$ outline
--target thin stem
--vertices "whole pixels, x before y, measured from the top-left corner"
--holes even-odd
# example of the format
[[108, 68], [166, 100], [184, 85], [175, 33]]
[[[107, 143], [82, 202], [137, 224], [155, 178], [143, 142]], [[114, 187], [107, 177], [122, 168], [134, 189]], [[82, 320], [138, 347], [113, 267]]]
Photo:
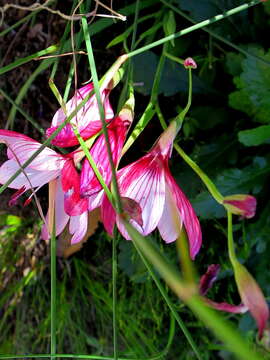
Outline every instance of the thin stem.
[[[51, 349], [50, 347], [51, 355], [51, 359], [55, 359], [55, 356], [53, 356], [56, 352], [56, 313], [57, 315], [56, 308], [56, 247], [55, 224], [55, 212], [54, 210], [55, 206], [54, 199], [56, 182], [54, 181], [49, 184], [49, 197], [52, 203], [51, 209], [52, 221], [52, 228], [50, 244], [51, 270], [51, 297], [50, 301], [51, 307]], [[50, 228], [50, 223], [49, 226]]]
[[117, 234], [116, 229], [115, 227], [114, 235], [112, 239], [112, 273], [113, 293], [113, 338], [114, 356], [114, 360], [118, 360], [118, 346], [117, 335], [118, 331], [117, 322]]
[[233, 266], [238, 262], [235, 252], [234, 242], [233, 237], [232, 218], [232, 213], [229, 211], [227, 211], [228, 230], [228, 245], [229, 257], [231, 262]]
[[178, 126], [178, 129], [180, 129], [184, 120], [185, 117], [190, 108], [192, 101], [192, 70], [190, 67], [188, 70], [189, 84], [188, 95], [188, 99], [187, 104], [183, 111], [176, 117], [176, 121]]
[[196, 173], [201, 179], [211, 194], [218, 203], [222, 204], [224, 198], [223, 197], [215, 185], [210, 179], [196, 163], [190, 158], [178, 144], [174, 143], [174, 147], [178, 153], [184, 160]]
[[111, 167], [112, 175], [112, 185], [114, 189], [116, 205], [117, 212], [122, 213], [122, 207], [119, 190], [117, 182], [116, 174], [116, 170], [114, 165], [110, 143], [107, 129], [107, 125], [105, 119], [105, 114], [100, 95], [100, 90], [98, 78], [92, 46], [89, 32], [86, 18], [84, 16], [82, 19], [82, 23], [84, 34], [88, 55], [89, 64], [91, 71], [95, 93], [97, 99], [100, 116], [102, 124], [102, 128], [105, 139], [109, 162]]
[[197, 358], [197, 359], [201, 360], [202, 359], [200, 355], [199, 350], [196, 345], [189, 331], [185, 325], [185, 324], [178, 313], [177, 312], [166, 291], [162, 285], [161, 283], [149, 262], [144, 256], [137, 245], [133, 240], [133, 244], [141, 258], [148, 271], [150, 275], [154, 281], [159, 291], [166, 303], [172, 314], [179, 326], [191, 347], [195, 354]]
[[152, 43], [142, 47], [133, 51], [128, 54], [129, 57], [132, 57], [148, 50], [152, 48], [160, 45], [184, 35], [185, 35], [194, 31], [202, 28], [211, 24], [238, 13], [251, 7], [260, 3], [261, 3], [261, 0], [253, 0], [248, 3], [239, 6], [227, 11], [222, 14], [217, 15], [211, 18], [198, 23], [173, 34], [165, 37]]
[[[237, 45], [236, 45], [227, 39], [211, 30], [207, 28], [202, 28], [202, 30], [206, 32], [214, 38], [215, 38], [227, 45], [233, 48], [239, 52], [247, 56], [252, 57], [256, 59], [265, 64], [270, 65], [270, 62], [242, 48]], [[182, 11], [178, 8], [167, 1], [165, 0], [161, 0], [162, 3], [173, 10], [173, 11], [177, 13], [194, 24], [196, 24], [196, 21], [195, 21], [183, 11]]]

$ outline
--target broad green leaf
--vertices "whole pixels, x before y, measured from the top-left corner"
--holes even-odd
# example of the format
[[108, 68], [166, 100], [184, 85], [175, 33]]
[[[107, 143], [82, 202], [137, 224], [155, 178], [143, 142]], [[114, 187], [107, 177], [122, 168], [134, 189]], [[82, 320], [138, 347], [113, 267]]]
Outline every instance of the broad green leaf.
[[[253, 57], [247, 57], [242, 62], [242, 71], [240, 76], [234, 78], [234, 82], [238, 90], [230, 94], [229, 101], [230, 106], [245, 113], [254, 120], [263, 123], [270, 123], [270, 104], [269, 100], [270, 96], [270, 66], [260, 61]], [[264, 50], [253, 47], [248, 49], [253, 53], [267, 61], [270, 61], [270, 50], [266, 54]]]
[[265, 143], [269, 143], [270, 139], [270, 125], [263, 125], [256, 128], [247, 130], [240, 131], [238, 134], [239, 141], [245, 145], [246, 146], [255, 146], [260, 145]]

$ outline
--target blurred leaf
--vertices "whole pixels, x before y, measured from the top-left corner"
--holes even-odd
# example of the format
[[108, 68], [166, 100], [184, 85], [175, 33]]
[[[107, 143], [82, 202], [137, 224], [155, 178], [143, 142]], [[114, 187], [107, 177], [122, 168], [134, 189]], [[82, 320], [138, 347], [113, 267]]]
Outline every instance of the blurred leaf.
[[197, 106], [199, 107], [194, 107], [191, 111], [191, 116], [195, 118], [197, 122], [199, 128], [205, 130], [214, 128], [217, 124], [222, 123], [226, 123], [226, 122], [228, 118], [228, 113], [226, 109], [224, 108], [220, 108], [209, 106]]
[[[263, 63], [252, 57], [247, 57], [242, 62], [242, 72], [240, 76], [234, 78], [234, 81], [238, 90], [229, 95], [229, 103], [231, 107], [244, 112], [256, 121], [264, 123], [270, 122], [270, 104], [269, 100], [270, 96], [270, 69], [269, 65]], [[266, 53], [261, 49], [250, 47], [249, 50], [256, 55], [270, 62], [270, 50]]]
[[145, 266], [141, 260], [131, 241], [121, 241], [119, 246], [120, 250], [118, 260], [119, 266], [122, 270], [130, 279], [132, 281], [136, 283], [141, 283], [146, 281], [148, 275], [148, 271], [147, 271]]
[[240, 131], [238, 134], [239, 141], [245, 145], [246, 146], [255, 146], [260, 145], [265, 143], [269, 143], [270, 137], [270, 125], [263, 125], [256, 128], [248, 130]]
[[244, 58], [242, 54], [232, 52], [228, 52], [226, 55], [226, 60], [225, 65], [226, 69], [230, 75], [235, 76], [239, 76], [242, 71], [242, 67], [241, 65]]
[[[176, 23], [175, 19], [174, 12], [170, 10], [168, 13], [166, 13], [163, 24], [165, 35], [166, 36], [168, 36], [176, 32]], [[170, 42], [173, 47], [175, 44], [175, 42], [173, 38]]]
[[194, 208], [197, 215], [202, 219], [221, 218], [226, 216], [226, 213], [223, 207], [215, 201], [209, 193], [205, 191], [196, 196], [196, 198], [192, 200], [192, 204]]

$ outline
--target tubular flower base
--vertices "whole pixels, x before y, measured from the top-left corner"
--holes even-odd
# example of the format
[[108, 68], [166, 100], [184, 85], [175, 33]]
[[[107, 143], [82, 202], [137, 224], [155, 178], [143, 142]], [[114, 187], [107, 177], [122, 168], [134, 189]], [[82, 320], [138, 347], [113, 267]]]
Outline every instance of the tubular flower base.
[[[138, 206], [130, 217], [130, 222], [141, 234], [145, 236], [149, 234], [157, 227], [162, 238], [168, 243], [175, 241], [179, 236], [181, 232], [182, 226], [184, 226], [188, 235], [190, 248], [190, 254], [193, 260], [200, 248], [201, 244], [201, 231], [199, 222], [193, 209], [190, 203], [171, 175], [168, 165], [168, 160], [172, 150], [173, 141], [177, 131], [175, 122], [172, 122], [160, 137], [149, 153], [140, 159], [118, 171], [117, 176], [120, 194], [126, 200], [123, 204], [125, 212], [130, 215], [130, 211], [126, 205], [135, 200]], [[114, 223], [116, 222], [119, 230], [126, 239], [130, 238], [121, 221], [120, 217], [116, 215], [112, 207], [106, 197], [104, 197], [101, 208], [101, 213], [104, 225], [107, 231], [112, 234]]]
[[[97, 100], [95, 94], [93, 94], [83, 107], [78, 111], [76, 116], [68, 123], [52, 141], [52, 144], [61, 147], [70, 147], [78, 144], [78, 141], [71, 125], [76, 126], [82, 138], [86, 139], [94, 135], [100, 131], [102, 127], [102, 123], [100, 117]], [[91, 83], [77, 90], [73, 97], [68, 101], [65, 107], [65, 112], [61, 107], [54, 115], [51, 126], [46, 132], [48, 138], [66, 119], [76, 108], [81, 103], [83, 99], [93, 91], [93, 84]], [[106, 89], [100, 89], [102, 102], [104, 107], [105, 119], [107, 122], [113, 118], [114, 114], [108, 98], [110, 90]]]
[[[10, 204], [14, 204], [21, 195], [26, 191], [31, 189], [35, 192], [45, 184], [57, 179], [57, 185], [55, 194], [56, 212], [56, 235], [60, 234], [70, 219], [70, 233], [73, 234], [72, 241], [74, 243], [80, 241], [87, 229], [87, 203], [84, 204], [78, 203], [81, 199], [77, 196], [73, 196], [73, 205], [79, 207], [77, 216], [69, 216], [64, 210], [64, 199], [65, 195], [63, 189], [76, 194], [76, 178], [72, 177], [69, 186], [63, 187], [61, 183], [65, 177], [65, 171], [67, 167], [75, 169], [73, 163], [72, 155], [64, 156], [46, 147], [12, 182], [8, 187], [19, 190], [12, 196]], [[20, 169], [22, 164], [29, 159], [34, 152], [40, 148], [40, 143], [24, 135], [12, 131], [4, 130], [0, 130], [0, 142], [6, 144], [8, 148], [7, 152], [8, 160], [4, 162], [0, 168], [0, 183], [3, 184]], [[42, 232], [45, 239], [49, 237], [47, 226], [45, 225]], [[33, 194], [28, 199], [26, 202], [27, 204], [30, 200]]]

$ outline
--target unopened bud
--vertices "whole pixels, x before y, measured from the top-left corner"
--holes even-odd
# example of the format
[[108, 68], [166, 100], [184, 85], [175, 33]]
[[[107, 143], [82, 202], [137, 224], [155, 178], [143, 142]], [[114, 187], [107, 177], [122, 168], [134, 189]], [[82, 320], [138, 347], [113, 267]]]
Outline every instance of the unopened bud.
[[257, 203], [256, 198], [250, 195], [241, 194], [237, 194], [237, 195], [226, 196], [223, 201], [223, 203], [226, 209], [232, 213], [247, 218], [251, 218], [255, 215], [256, 209], [256, 205]]
[[185, 59], [184, 62], [184, 66], [187, 70], [189, 68], [196, 69], [197, 67], [197, 65], [193, 58], [189, 57]]

